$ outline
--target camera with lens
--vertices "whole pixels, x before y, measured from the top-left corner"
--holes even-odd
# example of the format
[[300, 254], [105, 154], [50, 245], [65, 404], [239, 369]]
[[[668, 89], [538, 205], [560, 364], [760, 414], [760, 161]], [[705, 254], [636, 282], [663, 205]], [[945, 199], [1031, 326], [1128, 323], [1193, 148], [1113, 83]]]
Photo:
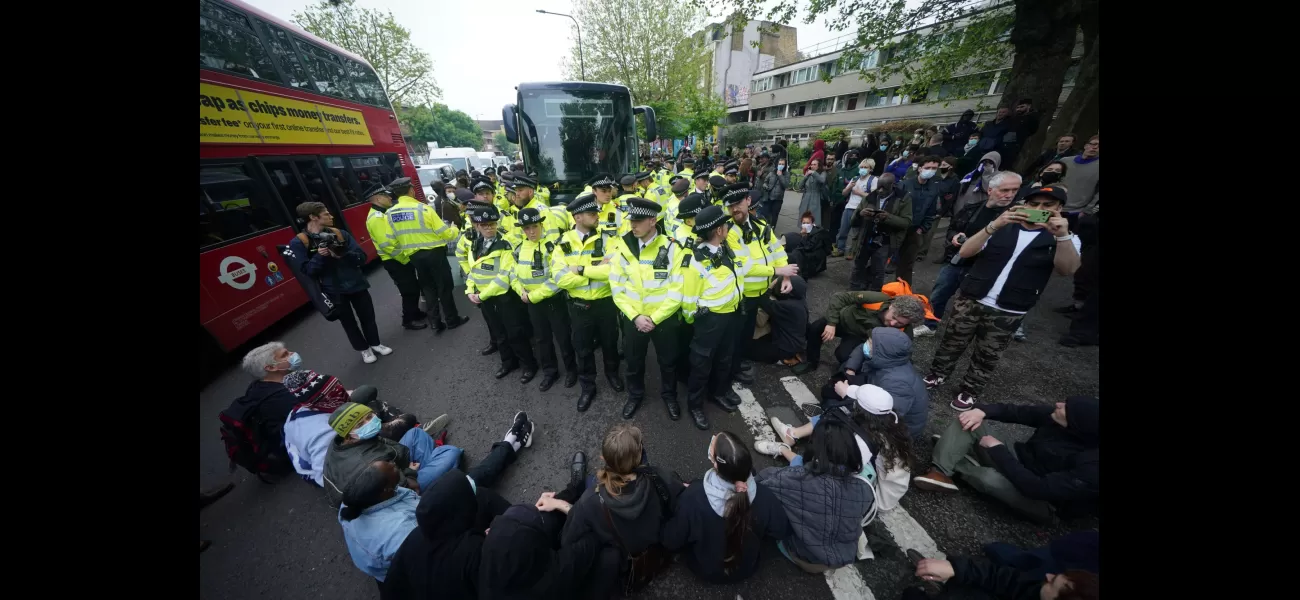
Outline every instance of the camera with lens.
[[316, 233], [307, 232], [313, 250], [320, 247], [324, 247], [330, 250], [336, 254], [341, 254], [346, 251], [346, 242], [331, 230], [327, 229], [321, 231]]

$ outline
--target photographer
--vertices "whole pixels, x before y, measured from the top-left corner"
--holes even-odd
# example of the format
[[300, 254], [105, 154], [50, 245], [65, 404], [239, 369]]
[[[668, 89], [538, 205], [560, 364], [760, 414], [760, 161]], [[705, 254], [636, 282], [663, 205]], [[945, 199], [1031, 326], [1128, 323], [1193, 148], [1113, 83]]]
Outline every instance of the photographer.
[[333, 227], [333, 216], [321, 202], [304, 202], [295, 208], [301, 220], [305, 222], [305, 231], [297, 235], [289, 244], [295, 269], [318, 281], [321, 291], [331, 296], [338, 306], [338, 320], [345, 330], [353, 348], [361, 353], [364, 363], [374, 363], [377, 359], [375, 355], [391, 355], [392, 349], [381, 344], [378, 334], [373, 303], [368, 290], [369, 284], [361, 270], [367, 259], [366, 255], [349, 233]]

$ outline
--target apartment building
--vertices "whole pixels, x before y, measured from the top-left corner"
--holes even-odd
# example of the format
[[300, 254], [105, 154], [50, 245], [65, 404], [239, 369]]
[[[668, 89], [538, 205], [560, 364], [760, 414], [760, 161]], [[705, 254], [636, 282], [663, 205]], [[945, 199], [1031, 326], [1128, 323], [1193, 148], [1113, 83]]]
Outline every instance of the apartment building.
[[751, 82], [756, 71], [774, 66], [788, 64], [797, 60], [797, 29], [790, 26], [756, 20], [748, 22], [744, 28], [728, 29], [724, 23], [712, 24], [705, 28], [701, 35], [710, 51], [709, 67], [704, 71], [704, 86], [713, 96], [722, 98], [728, 107], [740, 106], [748, 103]]
[[[772, 134], [762, 144], [781, 137], [802, 142], [814, 138], [818, 132], [831, 127], [841, 127], [849, 130], [854, 143], [858, 143], [869, 128], [892, 121], [905, 120], [923, 120], [938, 124], [954, 123], [966, 109], [975, 110], [977, 122], [991, 119], [1001, 101], [1011, 61], [997, 69], [965, 75], [982, 93], [960, 100], [949, 100], [954, 94], [953, 85], [944, 85], [924, 98], [912, 98], [899, 92], [904, 76], [896, 74], [887, 80], [873, 83], [861, 79], [861, 72], [886, 66], [891, 59], [888, 50], [874, 50], [866, 55], [859, 65], [845, 69], [838, 63], [852, 37], [847, 35], [840, 48], [793, 63], [756, 72], [750, 84], [748, 104], [729, 107], [727, 124], [751, 122]], [[1081, 40], [1060, 97], [1062, 102], [1072, 88], [1082, 53]]]

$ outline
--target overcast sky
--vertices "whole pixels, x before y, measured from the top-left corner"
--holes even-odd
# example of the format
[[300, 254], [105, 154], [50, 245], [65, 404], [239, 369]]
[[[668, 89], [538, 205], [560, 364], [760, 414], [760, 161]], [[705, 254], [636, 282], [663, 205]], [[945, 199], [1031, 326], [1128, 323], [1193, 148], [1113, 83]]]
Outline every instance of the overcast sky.
[[[515, 86], [521, 82], [563, 80], [561, 64], [573, 42], [573, 22], [566, 18], [535, 13], [539, 9], [569, 14], [571, 0], [496, 0], [492, 2], [439, 2], [428, 0], [357, 0], [357, 6], [391, 11], [399, 22], [411, 31], [413, 41], [433, 57], [435, 79], [443, 92], [442, 102], [477, 119], [501, 119], [501, 106], [515, 102]], [[307, 0], [244, 0], [278, 17], [291, 21], [293, 13], [316, 2]], [[790, 24], [798, 28], [798, 46], [802, 48], [840, 36], [820, 22], [809, 25], [796, 22]], [[503, 42], [522, 30], [524, 43], [514, 44]]]

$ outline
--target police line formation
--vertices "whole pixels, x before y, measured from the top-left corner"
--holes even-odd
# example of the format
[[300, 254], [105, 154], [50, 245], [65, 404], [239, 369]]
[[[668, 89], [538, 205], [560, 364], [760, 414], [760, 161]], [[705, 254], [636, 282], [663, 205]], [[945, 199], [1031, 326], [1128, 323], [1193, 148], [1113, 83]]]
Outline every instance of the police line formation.
[[[639, 429], [623, 423], [611, 428], [602, 443], [603, 468], [589, 478], [584, 453], [576, 453], [566, 489], [541, 496], [535, 506], [512, 506], [489, 489], [522, 448], [532, 445], [534, 424], [520, 411], [503, 439], [468, 475], [457, 470], [462, 451], [445, 443], [446, 414], [423, 424], [377, 399], [370, 385], [347, 392], [337, 379], [302, 368], [301, 358], [276, 342], [246, 355], [244, 369], [271, 381], [261, 398], [287, 391], [294, 404], [281, 434], [296, 471], [323, 488], [337, 508], [353, 561], [376, 580], [384, 597], [600, 597], [641, 588], [670, 562], [665, 548], [682, 551], [695, 574], [714, 583], [737, 582], [756, 570], [758, 537], [774, 537], [782, 554], [806, 572], [823, 573], [849, 564], [867, 552], [863, 527], [879, 511], [893, 508], [907, 488], [929, 401], [903, 409], [888, 391], [853, 377], [867, 359], [905, 348], [910, 371], [910, 345], [898, 320], [886, 317], [842, 359], [845, 369], [822, 390], [827, 415], [799, 428], [771, 419], [778, 442], [757, 441], [755, 450], [790, 460], [790, 468], [764, 470], [755, 480], [749, 450], [740, 438], [726, 431], [712, 436], [708, 450], [713, 469], [689, 488], [676, 474], [648, 464]], [[480, 354], [500, 353], [499, 379], [521, 368], [523, 385], [542, 373], [542, 392], [558, 382], [563, 361], [566, 389], [581, 383], [576, 409], [586, 411], [597, 396], [595, 353], [599, 347], [609, 387], [621, 393], [619, 334], [628, 367], [624, 418], [632, 418], [645, 397], [645, 352], [653, 341], [661, 372], [661, 396], [671, 420], [681, 416], [676, 383], [686, 381], [688, 414], [696, 427], [707, 431], [706, 401], [734, 413], [742, 402], [729, 383], [753, 381], [740, 346], [752, 337], [763, 296], [789, 294], [800, 267], [791, 264], [773, 227], [752, 212], [749, 186], [739, 181], [735, 162], [720, 166], [715, 173], [694, 174], [689, 159], [677, 175], [655, 159], [652, 170], [623, 176], [599, 175], [568, 206], [548, 206], [537, 193], [537, 180], [519, 171], [471, 181], [472, 200], [449, 203], [473, 226], [462, 232], [431, 206], [414, 199], [409, 177], [370, 189], [367, 228], [402, 297], [404, 326], [422, 330], [425, 318], [440, 332], [469, 321], [456, 311], [446, 247], [452, 245], [465, 278], [465, 294], [482, 311], [492, 342]], [[954, 491], [953, 473], [1036, 522], [1095, 511], [1097, 404], [1094, 398], [1073, 398], [1052, 408], [984, 405], [960, 414], [935, 450], [933, 470], [914, 481], [926, 490]], [[918, 576], [929, 583], [950, 580], [1042, 598], [1096, 598], [1097, 577], [1086, 570], [1056, 568], [1033, 577], [998, 566], [958, 557], [948, 561], [914, 558]], [[1052, 451], [1072, 454], [1063, 472], [1087, 471], [1087, 477], [1041, 495], [1018, 491], [1021, 482], [999, 474], [1009, 468], [979, 427], [985, 418], [1035, 426]], [[290, 246], [295, 269], [312, 275], [306, 256], [343, 257], [360, 252], [347, 234], [333, 228], [327, 210], [307, 202], [298, 212], [312, 226]], [[392, 351], [379, 343], [367, 294], [364, 303], [351, 301], [363, 323], [339, 319], [367, 363]], [[478, 578], [464, 579], [471, 553]], [[930, 386], [912, 373], [921, 397]], [[809, 442], [800, 455], [791, 450], [801, 438]], [[418, 308], [421, 294], [428, 300], [427, 315]], [[977, 444], [984, 459], [968, 457]], [[239, 423], [222, 415], [232, 432]], [[1093, 537], [1071, 543], [1096, 545]], [[816, 337], [824, 322], [808, 329]]]

